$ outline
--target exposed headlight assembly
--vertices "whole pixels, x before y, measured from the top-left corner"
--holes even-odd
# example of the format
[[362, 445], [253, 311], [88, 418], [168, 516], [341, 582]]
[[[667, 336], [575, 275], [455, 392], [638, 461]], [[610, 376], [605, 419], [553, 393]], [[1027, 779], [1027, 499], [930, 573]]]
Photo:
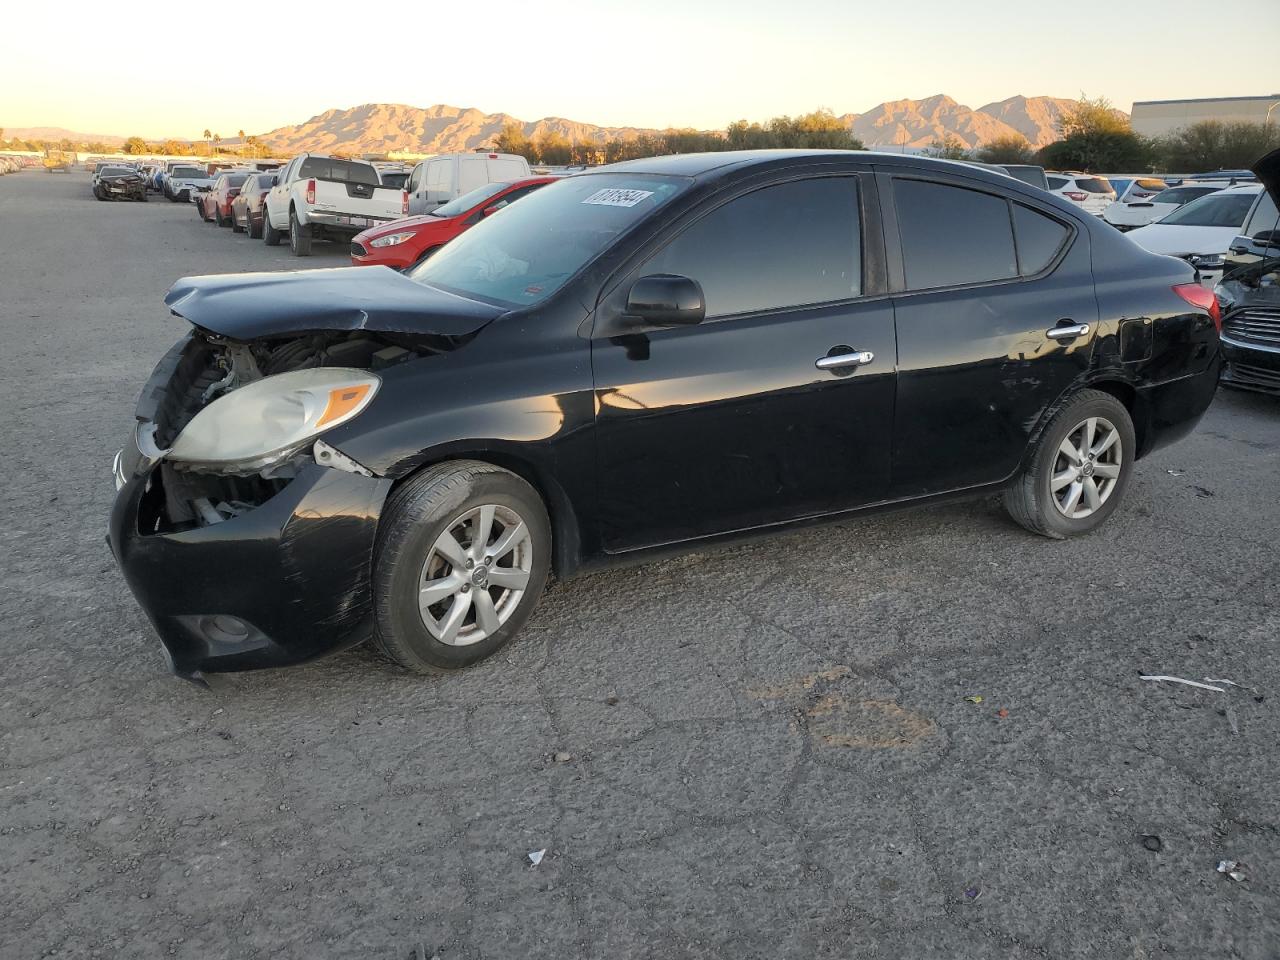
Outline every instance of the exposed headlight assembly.
[[274, 375], [253, 382], [210, 403], [187, 424], [167, 454], [168, 459], [197, 470], [202, 468], [219, 472], [254, 472], [288, 459], [319, 434], [358, 416], [374, 398], [382, 380], [366, 370], [346, 368], [317, 368]]
[[397, 233], [374, 239], [370, 241], [369, 246], [379, 248], [392, 246], [400, 244], [416, 236], [415, 231]]

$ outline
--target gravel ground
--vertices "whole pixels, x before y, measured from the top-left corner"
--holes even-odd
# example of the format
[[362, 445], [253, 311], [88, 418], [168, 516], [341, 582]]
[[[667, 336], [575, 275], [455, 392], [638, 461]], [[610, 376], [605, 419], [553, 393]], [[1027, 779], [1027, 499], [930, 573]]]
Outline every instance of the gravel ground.
[[[85, 174], [0, 177], [0, 396], [5, 410], [0, 628], [0, 957], [408, 958], [419, 945], [443, 958], [1280, 957], [1280, 792], [1277, 788], [1280, 400], [1223, 391], [1193, 437], [1140, 463], [1126, 504], [1098, 535], [1062, 544], [1025, 535], [989, 500], [850, 522], [553, 586], [523, 636], [495, 661], [448, 678], [411, 678], [361, 648], [301, 669], [215, 677], [212, 693], [172, 679], [103, 542], [113, 454], [127, 435], [137, 388], [183, 327], [160, 300], [178, 275], [298, 267], [288, 253], [199, 222], [188, 205], [95, 203]], [[1138, 680], [1140, 672], [1231, 679], [1250, 688], [1219, 693]], [[319, 243], [308, 267], [346, 263], [344, 249]], [[1237, 883], [1214, 871], [1220, 858], [1245, 861], [1249, 879]]]

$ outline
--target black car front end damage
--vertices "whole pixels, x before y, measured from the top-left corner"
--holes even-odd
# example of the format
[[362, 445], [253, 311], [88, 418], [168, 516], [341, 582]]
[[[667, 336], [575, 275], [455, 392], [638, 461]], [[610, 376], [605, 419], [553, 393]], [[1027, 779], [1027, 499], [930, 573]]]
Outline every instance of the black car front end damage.
[[[467, 337], [413, 330], [407, 305], [418, 292], [417, 308], [425, 308], [425, 289], [387, 270], [399, 308], [371, 318], [371, 305], [345, 310], [333, 296], [315, 303], [295, 290], [325, 285], [321, 276], [297, 284], [296, 275], [241, 278], [239, 284], [279, 289], [275, 305], [269, 295], [252, 321], [236, 310], [212, 309], [210, 303], [234, 295], [216, 278], [179, 281], [168, 299], [175, 312], [221, 329], [195, 325], [160, 361], [137, 401], [135, 433], [117, 456], [114, 471], [118, 492], [109, 523], [109, 543], [131, 589], [157, 629], [174, 673], [193, 679], [206, 672], [267, 668], [302, 662], [363, 640], [371, 631], [371, 563], [377, 524], [393, 480], [375, 475], [315, 434], [256, 456], [228, 461], [179, 455], [197, 417], [270, 384], [308, 373], [362, 374], [373, 381], [414, 360], [456, 348]], [[244, 439], [223, 428], [221, 441], [235, 446]], [[376, 302], [377, 279], [364, 292]]]
[[147, 201], [146, 181], [141, 174], [134, 173], [126, 174], [106, 174], [101, 177], [93, 190], [100, 200], [116, 200]]
[[1223, 316], [1221, 342], [1225, 362], [1221, 377], [1224, 385], [1280, 395], [1280, 258], [1271, 258], [1238, 268], [1223, 279], [1216, 290]]

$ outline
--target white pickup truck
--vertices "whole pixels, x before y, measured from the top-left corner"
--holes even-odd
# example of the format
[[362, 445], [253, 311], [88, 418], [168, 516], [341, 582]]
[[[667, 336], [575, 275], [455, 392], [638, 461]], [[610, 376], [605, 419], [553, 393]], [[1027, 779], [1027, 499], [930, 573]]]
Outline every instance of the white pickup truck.
[[407, 215], [407, 194], [400, 188], [383, 186], [377, 169], [367, 161], [313, 154], [301, 154], [291, 160], [279, 174], [277, 185], [269, 191], [266, 198], [263, 237], [267, 244], [276, 245], [287, 235], [294, 256], [309, 256], [313, 239], [349, 241], [351, 237], [371, 226]]

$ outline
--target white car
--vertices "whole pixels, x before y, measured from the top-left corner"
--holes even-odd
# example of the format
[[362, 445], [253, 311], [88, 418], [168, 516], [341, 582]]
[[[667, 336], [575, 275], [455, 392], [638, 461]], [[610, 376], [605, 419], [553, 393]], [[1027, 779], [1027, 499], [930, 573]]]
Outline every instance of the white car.
[[1116, 193], [1107, 179], [1103, 177], [1081, 174], [1047, 173], [1048, 191], [1067, 199], [1086, 213], [1099, 216], [1116, 200]]
[[310, 256], [313, 239], [348, 241], [367, 228], [405, 216], [408, 212], [408, 196], [402, 189], [383, 185], [376, 167], [368, 161], [336, 156], [304, 153], [295, 157], [277, 174], [277, 184], [268, 191], [265, 203], [263, 238], [267, 245], [276, 245], [286, 237], [295, 256]]
[[413, 169], [406, 187], [410, 215], [428, 214], [439, 206], [487, 184], [528, 178], [531, 174], [527, 159], [520, 155], [492, 153], [454, 153], [436, 156], [418, 163]]
[[1226, 253], [1233, 240], [1239, 234], [1254, 202], [1264, 188], [1259, 184], [1246, 184], [1219, 190], [1188, 203], [1169, 214], [1162, 220], [1131, 231], [1127, 235], [1145, 249], [1154, 253], [1170, 255], [1187, 261], [1199, 271], [1201, 283], [1211, 289], [1221, 277]]
[[1161, 220], [1171, 212], [1192, 201], [1223, 189], [1223, 184], [1189, 184], [1163, 190], [1147, 200], [1125, 202], [1121, 201], [1109, 206], [1103, 214], [1103, 219], [1122, 231], [1127, 231]]

